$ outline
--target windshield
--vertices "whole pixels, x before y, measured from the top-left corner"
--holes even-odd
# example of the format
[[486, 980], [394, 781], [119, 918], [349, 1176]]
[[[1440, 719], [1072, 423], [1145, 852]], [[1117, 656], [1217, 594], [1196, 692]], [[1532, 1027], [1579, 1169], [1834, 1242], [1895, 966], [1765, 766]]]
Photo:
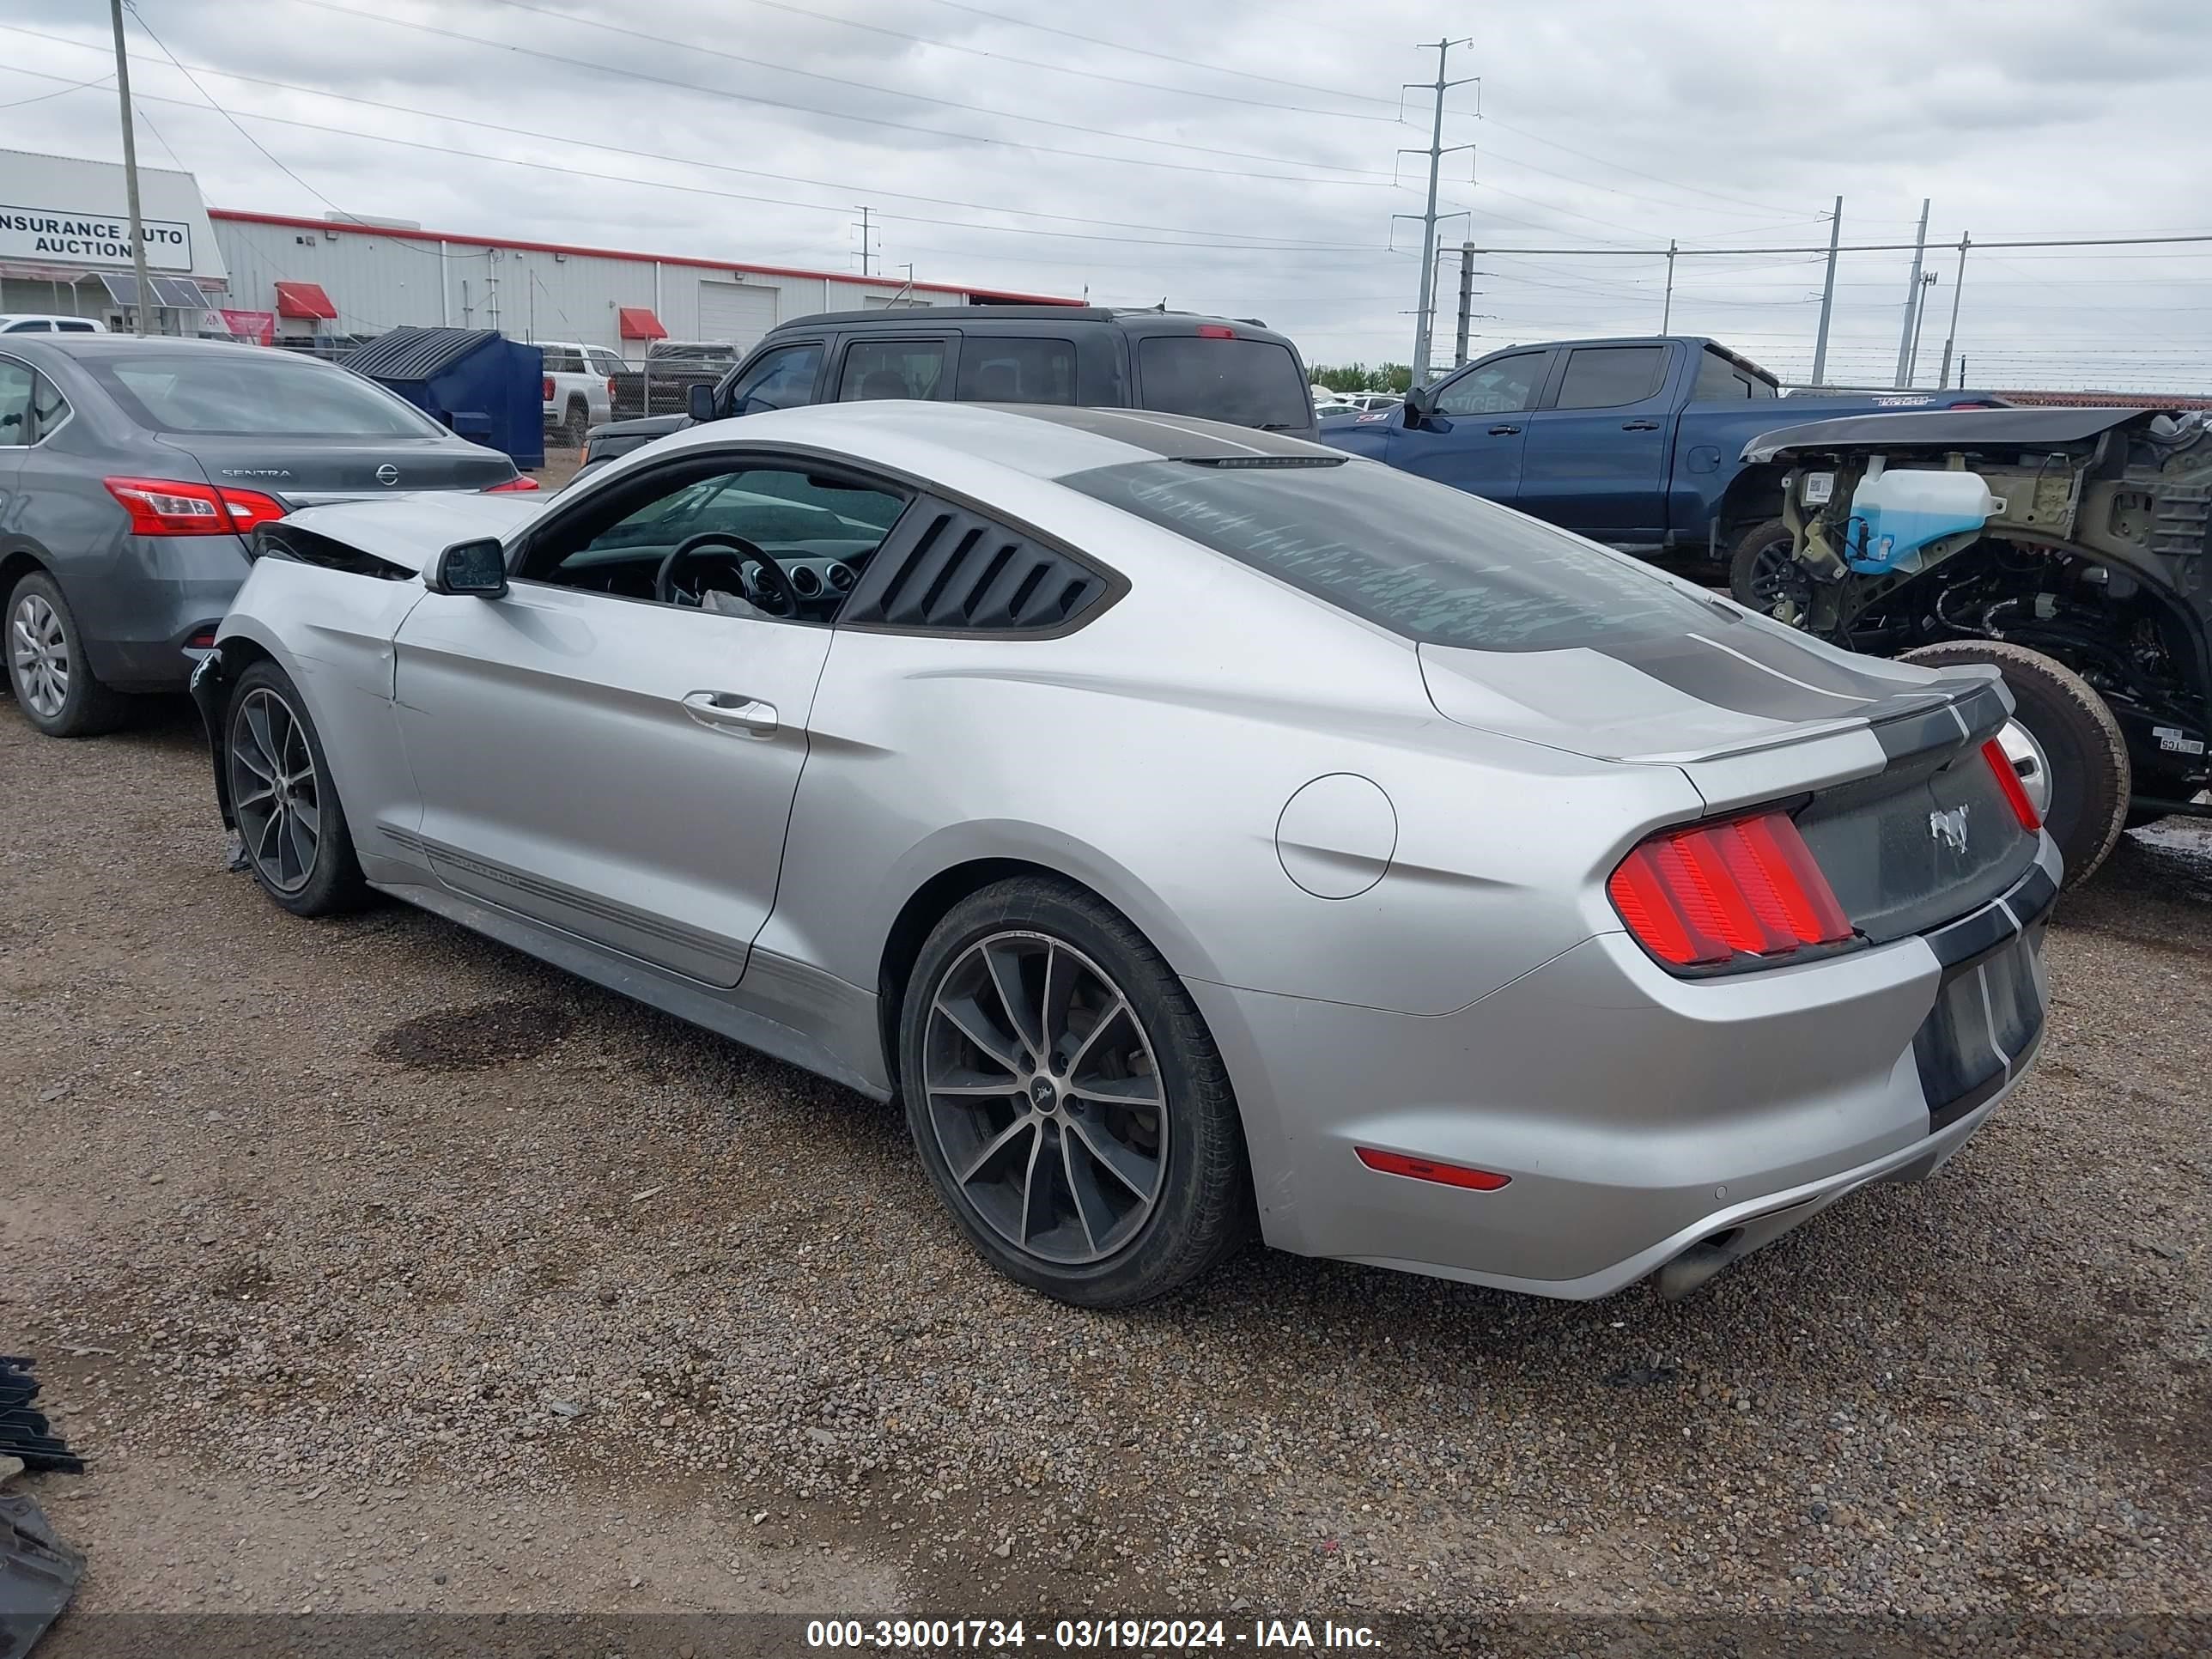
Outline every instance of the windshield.
[[256, 348], [194, 353], [153, 350], [142, 355], [109, 355], [79, 360], [137, 424], [160, 434], [417, 438], [446, 435], [446, 429], [384, 388], [345, 369]]
[[1345, 611], [1416, 641], [1450, 647], [1511, 652], [1561, 649], [1638, 637], [1674, 636], [1713, 623], [1698, 600], [1657, 574], [1586, 540], [1454, 489], [1369, 462], [1318, 459], [1310, 465], [1207, 465], [1181, 461], [1142, 462], [1097, 469], [1062, 477], [1060, 483], [1284, 580]]

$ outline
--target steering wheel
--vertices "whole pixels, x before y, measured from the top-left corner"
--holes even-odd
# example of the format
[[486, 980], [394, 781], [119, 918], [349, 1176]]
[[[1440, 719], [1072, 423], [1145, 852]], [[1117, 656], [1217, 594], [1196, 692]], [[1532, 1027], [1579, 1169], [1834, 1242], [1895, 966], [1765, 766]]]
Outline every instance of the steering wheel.
[[[797, 616], [800, 599], [788, 574], [773, 555], [745, 538], [725, 532], [708, 532], [691, 536], [675, 546], [659, 564], [654, 580], [654, 598], [664, 604], [700, 606], [704, 601], [702, 589], [678, 586], [677, 575], [683, 564], [711, 548], [733, 552], [739, 556], [732, 561], [747, 600], [770, 615], [782, 618]], [[757, 578], [748, 572], [747, 564], [757, 565], [761, 574]]]

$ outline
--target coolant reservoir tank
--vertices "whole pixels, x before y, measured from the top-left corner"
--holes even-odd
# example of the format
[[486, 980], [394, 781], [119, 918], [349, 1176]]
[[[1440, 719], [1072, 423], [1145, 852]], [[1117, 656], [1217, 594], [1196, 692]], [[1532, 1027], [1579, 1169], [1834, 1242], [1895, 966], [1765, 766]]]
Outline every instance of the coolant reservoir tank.
[[1847, 562], [1856, 573], [1875, 574], [1917, 570], [1922, 551], [1931, 544], [1963, 532], [1978, 531], [2005, 505], [1975, 472], [1959, 471], [1887, 469], [1862, 481], [1854, 492]]

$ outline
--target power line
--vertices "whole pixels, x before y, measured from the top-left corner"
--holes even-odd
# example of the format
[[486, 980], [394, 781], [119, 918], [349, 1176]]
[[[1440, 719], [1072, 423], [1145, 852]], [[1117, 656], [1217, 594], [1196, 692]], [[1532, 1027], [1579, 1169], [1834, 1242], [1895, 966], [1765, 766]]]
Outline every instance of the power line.
[[[250, 112], [242, 118], [326, 135], [332, 134], [428, 153], [485, 161], [564, 176], [821, 213], [841, 213], [848, 210], [833, 204], [814, 204], [711, 188], [702, 185], [583, 169], [568, 164], [529, 161], [304, 120]], [[1170, 250], [1276, 257], [1301, 249], [1226, 243], [1165, 242], [1151, 245]], [[987, 227], [963, 222], [924, 219], [913, 216], [895, 216], [906, 222], [947, 224], [962, 230], [1050, 236], [1065, 234], [1018, 227]], [[407, 234], [348, 215], [348, 221], [410, 246]], [[182, 99], [145, 94], [146, 100], [193, 111], [204, 106]], [[236, 121], [218, 106], [214, 110], [234, 125]], [[1130, 242], [1135, 238], [1083, 238]], [[1370, 255], [1388, 251], [1377, 248], [1365, 251]], [[1011, 258], [999, 255], [970, 255], [974, 257]]]
[[1348, 100], [1391, 106], [1392, 101], [1362, 94], [1291, 81], [1219, 64], [1198, 63], [1182, 57], [1127, 45], [1022, 18], [1010, 16], [958, 0], [936, 0], [936, 3], [994, 21], [1188, 68], [1237, 76]]
[[[518, 137], [602, 150], [611, 154], [848, 193], [860, 189], [902, 200], [1126, 230], [1146, 230], [1204, 238], [1234, 237], [1259, 247], [1284, 252], [1384, 251], [1380, 245], [1300, 241], [1213, 229], [1115, 221], [939, 198], [736, 167], [702, 158], [639, 149], [595, 140], [512, 126], [196, 64], [198, 72], [226, 80], [336, 100], [420, 119], [441, 121]], [[1012, 234], [1048, 234], [1012, 226], [992, 226], [915, 216], [884, 214], [878, 216], [964, 228], [1003, 230]], [[82, 42], [2, 23], [0, 29], [85, 50], [96, 50]], [[821, 206], [789, 198], [744, 198], [805, 208]], [[1127, 238], [1103, 236], [1079, 240], [1126, 241]], [[17, 71], [42, 78], [60, 78], [33, 70]], [[352, 136], [347, 129], [315, 129]], [[1217, 240], [1197, 246], [1223, 246]]]
[[[114, 77], [111, 71], [94, 79], [78, 82], [43, 94], [0, 105], [0, 110], [17, 108], [64, 95], [69, 93], [105, 85]], [[15, 71], [12, 66], [8, 66], [10, 72], [37, 73], [33, 71]]]
[[[790, 3], [786, 0], [740, 0], [744, 3], [949, 52], [1114, 85], [1273, 110], [1389, 125], [1403, 125], [1401, 118], [1326, 109], [1314, 106], [1279, 102], [1136, 79], [988, 50]], [[581, 21], [570, 13], [548, 12], [570, 21]], [[504, 0], [505, 3], [522, 4], [524, 0]]]
[[[982, 145], [993, 149], [1058, 155], [1113, 164], [1271, 181], [1379, 189], [1395, 188], [1393, 176], [1377, 170], [1343, 167], [1324, 163], [1307, 163], [1329, 171], [1368, 176], [1340, 179], [1235, 171], [1212, 166], [1123, 156], [961, 132], [728, 89], [574, 58], [511, 42], [494, 40], [433, 25], [378, 14], [327, 0], [293, 0], [295, 3], [396, 27], [521, 55], [599, 74], [671, 88], [732, 101]], [[1205, 150], [1205, 147], [1183, 145], [1175, 147], [1245, 159], [1279, 160], [1255, 153]], [[669, 41], [665, 44], [686, 53], [700, 49], [687, 42]], [[996, 111], [980, 112], [1015, 119], [1035, 119]]]
[[[530, 3], [528, 0], [499, 0], [503, 5], [693, 54], [703, 54], [784, 75], [796, 76], [881, 96], [890, 96], [988, 116], [1132, 143], [1245, 160], [1293, 161], [1332, 171], [1356, 173], [1372, 171], [1272, 155], [1219, 149], [987, 107], [973, 103], [817, 72], [688, 41], [662, 36]], [[301, 0], [301, 3], [319, 3], [320, 0]]]
[[[281, 172], [348, 222], [365, 223], [301, 177], [251, 135], [224, 109], [167, 47], [143, 19], [134, 0], [123, 0], [125, 6], [141, 29], [216, 112], [219, 114], [253, 148]], [[182, 101], [156, 99], [153, 101], [176, 102]]]
[[[1975, 241], [1975, 248], [2034, 248], [2099, 247], [2168, 244], [2212, 244], [2212, 234], [2194, 234]], [[1475, 252], [1486, 257], [1526, 254], [1584, 256], [1632, 255], [1646, 258], [1662, 257], [1667, 250], [1613, 248], [1519, 248], [1478, 246]], [[1678, 257], [1736, 257], [1756, 254], [1825, 254], [1830, 250], [1824, 245], [1818, 246], [1784, 246], [1736, 248], [1680, 248], [1674, 250]], [[1911, 243], [1841, 245], [1839, 252], [1912, 252], [1917, 245]], [[1946, 243], [1929, 243], [1930, 248], [1956, 246]], [[2119, 256], [2142, 258], [2172, 256]]]

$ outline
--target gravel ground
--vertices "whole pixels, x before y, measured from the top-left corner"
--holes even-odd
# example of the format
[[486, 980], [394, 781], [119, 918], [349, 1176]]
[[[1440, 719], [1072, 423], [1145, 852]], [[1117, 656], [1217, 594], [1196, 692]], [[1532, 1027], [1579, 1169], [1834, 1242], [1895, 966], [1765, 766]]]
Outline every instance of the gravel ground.
[[581, 985], [408, 908], [302, 924], [225, 870], [196, 722], [180, 702], [96, 744], [45, 741], [0, 703], [0, 768], [17, 829], [0, 852], [0, 1349], [38, 1354], [53, 1411], [92, 1470], [23, 1481], [93, 1559], [80, 1609], [786, 1609], [1073, 1613], [1142, 1609], [2039, 1612], [2212, 1611], [2212, 837], [2185, 824], [2133, 835], [2051, 932], [2054, 1027], [2039, 1073], [1941, 1177], [1861, 1195], [1675, 1304], [1639, 1289], [1594, 1305], [1550, 1303], [1255, 1250], [1182, 1299], [1121, 1316], [1062, 1309], [998, 1279], [969, 1255], [924, 1183], [895, 1112]]

